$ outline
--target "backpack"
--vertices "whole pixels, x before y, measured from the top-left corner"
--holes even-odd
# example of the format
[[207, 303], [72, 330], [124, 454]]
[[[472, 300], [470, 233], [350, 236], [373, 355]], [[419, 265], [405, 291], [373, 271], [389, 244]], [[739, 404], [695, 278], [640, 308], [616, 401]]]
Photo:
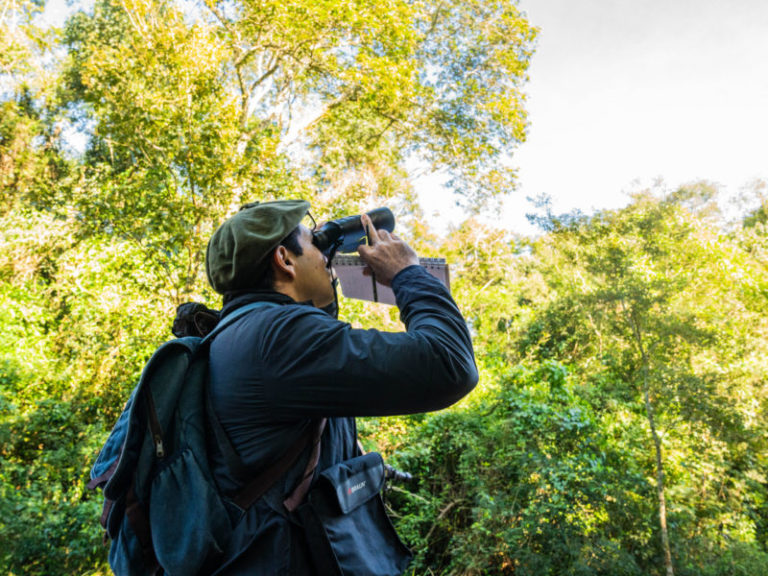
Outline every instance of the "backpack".
[[[238, 318], [259, 306], [277, 306], [273, 303], [256, 302], [237, 309], [223, 320], [204, 338], [189, 336], [166, 342], [150, 358], [123, 411], [94, 463], [88, 489], [103, 488], [104, 502], [101, 524], [111, 542], [108, 562], [117, 576], [164, 574], [190, 576], [209, 572], [219, 565], [231, 533], [233, 521], [242, 508], [251, 505], [295, 460], [309, 439], [301, 438], [278, 463], [244, 489], [248, 494], [246, 498], [228, 498], [219, 493], [208, 460], [208, 430], [212, 428], [213, 435], [228, 463], [232, 463], [234, 452], [212, 411], [208, 410], [207, 382], [209, 345], [215, 335]], [[236, 460], [232, 465], [242, 469], [242, 462]]]

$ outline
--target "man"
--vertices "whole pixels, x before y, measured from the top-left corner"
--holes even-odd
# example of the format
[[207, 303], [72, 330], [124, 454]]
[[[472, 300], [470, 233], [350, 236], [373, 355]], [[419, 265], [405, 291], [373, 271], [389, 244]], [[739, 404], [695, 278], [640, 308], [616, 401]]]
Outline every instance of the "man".
[[[273, 304], [256, 308], [230, 324], [215, 339], [210, 350], [210, 387], [212, 408], [240, 458], [249, 470], [265, 470], [281, 458], [319, 418], [328, 418], [320, 442], [319, 471], [359, 455], [354, 417], [416, 413], [445, 408], [473, 390], [478, 378], [469, 332], [459, 311], [445, 287], [419, 266], [415, 252], [397, 236], [374, 229], [367, 216], [362, 216], [371, 244], [358, 248], [361, 257], [380, 283], [393, 288], [407, 333], [393, 333], [354, 329], [322, 310], [335, 302], [335, 290], [325, 256], [314, 244], [311, 230], [300, 224], [308, 212], [309, 202], [293, 200], [248, 205], [216, 230], [207, 248], [206, 269], [211, 286], [224, 297], [222, 317], [253, 301]], [[221, 574], [315, 574], [304, 533], [281, 503], [300, 482], [309, 458], [310, 447], [266, 495], [242, 513]], [[243, 484], [214, 456], [216, 479], [222, 490], [233, 494]]]

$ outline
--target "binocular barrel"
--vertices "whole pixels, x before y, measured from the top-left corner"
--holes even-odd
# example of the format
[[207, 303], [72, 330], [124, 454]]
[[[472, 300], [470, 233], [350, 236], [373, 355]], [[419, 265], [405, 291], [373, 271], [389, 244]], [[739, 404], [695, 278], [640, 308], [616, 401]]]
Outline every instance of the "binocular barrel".
[[[334, 250], [343, 253], [354, 252], [360, 244], [364, 244], [366, 237], [366, 232], [363, 227], [360, 214], [333, 220], [324, 224], [313, 233], [313, 242], [321, 251], [327, 255]], [[382, 229], [393, 232], [395, 224], [395, 217], [389, 208], [381, 207], [367, 213], [376, 229]]]

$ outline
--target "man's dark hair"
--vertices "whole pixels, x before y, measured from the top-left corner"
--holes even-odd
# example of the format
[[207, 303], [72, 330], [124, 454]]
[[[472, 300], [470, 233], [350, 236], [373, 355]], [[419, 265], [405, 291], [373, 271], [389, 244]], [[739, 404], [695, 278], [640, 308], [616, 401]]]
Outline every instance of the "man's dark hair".
[[[255, 282], [254, 289], [259, 290], [270, 290], [274, 289], [274, 283], [275, 277], [271, 264], [271, 260], [274, 250], [267, 256], [268, 263], [261, 277]], [[303, 254], [303, 249], [300, 243], [300, 227], [297, 227], [293, 230], [281, 241], [279, 245], [284, 247], [299, 257]]]

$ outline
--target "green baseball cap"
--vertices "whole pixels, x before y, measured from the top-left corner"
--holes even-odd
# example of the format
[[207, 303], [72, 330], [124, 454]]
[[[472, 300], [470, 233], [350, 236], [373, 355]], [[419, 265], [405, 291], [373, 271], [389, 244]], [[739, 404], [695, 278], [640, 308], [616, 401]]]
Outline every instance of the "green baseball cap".
[[266, 257], [300, 224], [310, 207], [310, 203], [303, 200], [282, 200], [261, 203], [257, 202], [244, 205], [240, 211], [222, 223], [212, 236], [208, 244], [206, 254], [206, 271], [209, 283], [220, 294], [251, 287], [259, 278], [268, 264]]

